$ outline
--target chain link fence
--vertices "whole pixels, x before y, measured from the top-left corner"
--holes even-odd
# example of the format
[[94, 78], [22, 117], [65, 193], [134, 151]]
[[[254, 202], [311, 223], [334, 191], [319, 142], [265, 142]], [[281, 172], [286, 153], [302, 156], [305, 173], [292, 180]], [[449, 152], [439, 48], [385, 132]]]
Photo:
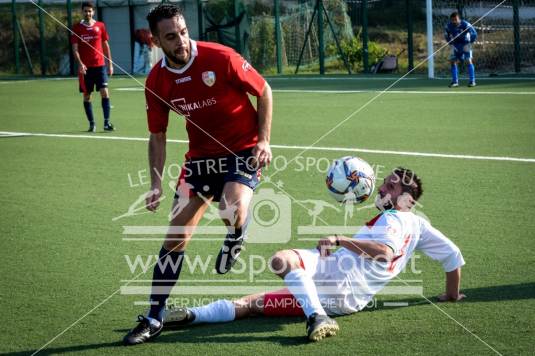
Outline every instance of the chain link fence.
[[[404, 73], [417, 65], [416, 72], [425, 73], [427, 65], [418, 65], [427, 58], [425, 0], [173, 0], [184, 12], [192, 38], [218, 42], [233, 47], [248, 59], [263, 74], [291, 74], [299, 67], [299, 73], [361, 73], [377, 71], [387, 57], [396, 62], [389, 71]], [[0, 75], [71, 75], [75, 73], [67, 30], [28, 0], [0, 0], [0, 39], [5, 45], [0, 54]], [[474, 58], [479, 73], [499, 74], [510, 73], [535, 73], [535, 0], [509, 0], [475, 26], [480, 36], [474, 46]], [[136, 53], [140, 47], [135, 35], [137, 30], [147, 30], [145, 15], [160, 1], [140, 0], [97, 0], [97, 18], [104, 21], [110, 34], [110, 43], [114, 60], [128, 72], [134, 72]], [[459, 10], [468, 21], [473, 22], [497, 4], [492, 1], [460, 0], [433, 0], [433, 42], [436, 49], [444, 44], [443, 29], [452, 11]], [[69, 26], [79, 21], [81, 0], [41, 0], [38, 4], [64, 25]], [[448, 73], [448, 50], [444, 49], [435, 57], [435, 68], [438, 75]], [[156, 49], [151, 57], [156, 60]]]

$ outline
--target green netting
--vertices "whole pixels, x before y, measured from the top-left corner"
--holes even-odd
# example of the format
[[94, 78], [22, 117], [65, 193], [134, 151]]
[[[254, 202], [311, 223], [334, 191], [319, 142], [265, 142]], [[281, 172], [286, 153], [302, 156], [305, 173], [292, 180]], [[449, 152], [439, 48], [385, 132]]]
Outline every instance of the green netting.
[[0, 40], [4, 45], [3, 51], [0, 51], [0, 72], [7, 73], [13, 73], [15, 70], [15, 48], [12, 20], [12, 13], [10, 4], [0, 4], [0, 24], [2, 24], [1, 28], [4, 29], [0, 33]]
[[[301, 64], [304, 71], [311, 70], [317, 71], [319, 56], [319, 45], [317, 17], [312, 20], [316, 1], [281, 1], [280, 8], [281, 57], [283, 66], [290, 72], [294, 70], [302, 53]], [[265, 72], [274, 72], [276, 67], [276, 50], [275, 33], [276, 23], [273, 5], [273, 1], [247, 1], [245, 2], [251, 25], [249, 46], [252, 64]], [[350, 19], [348, 15], [346, 2], [341, 0], [322, 1], [328, 14], [328, 18], [323, 14], [323, 23], [324, 43], [327, 59], [332, 70], [345, 71], [343, 63], [337, 54], [335, 39], [335, 34], [340, 42], [349, 42], [354, 36]], [[329, 18], [334, 28], [334, 33], [327, 22]], [[309, 30], [309, 36], [305, 46], [306, 35]]]
[[[174, 0], [184, 11], [193, 38], [219, 42], [237, 49], [258, 69], [265, 74], [277, 73], [279, 57], [283, 73], [293, 73], [300, 59], [300, 72], [319, 72], [320, 42], [317, 19], [311, 20], [318, 0], [280, 0], [278, 22], [275, 13], [275, 0]], [[336, 45], [336, 35], [353, 72], [363, 72], [365, 56], [363, 34], [368, 33], [368, 63], [371, 68], [386, 55], [397, 55], [398, 73], [408, 71], [408, 19], [407, 4], [411, 4], [410, 16], [413, 24], [414, 64], [418, 64], [427, 58], [425, 10], [425, 0], [322, 0], [328, 15], [324, 16], [322, 26], [324, 36], [325, 66], [327, 73], [346, 72], [344, 63]], [[14, 73], [16, 69], [15, 60], [18, 53], [20, 74], [53, 75], [70, 73], [68, 32], [49, 16], [43, 15], [44, 32], [41, 45], [38, 8], [27, 0], [16, 1], [17, 24], [13, 26], [11, 1], [0, 0], [0, 38], [6, 46], [0, 54], [0, 73]], [[505, 4], [475, 26], [480, 36], [474, 47], [475, 62], [480, 73], [510, 73], [518, 69], [523, 73], [535, 73], [535, 0], [520, 0], [518, 42], [515, 43], [512, 0], [508, 0]], [[159, 1], [139, 0], [98, 0], [98, 15], [107, 14], [106, 20], [113, 19], [110, 34], [115, 43], [112, 47], [113, 56], [128, 68], [131, 60], [133, 44], [128, 34], [143, 27], [145, 13]], [[466, 19], [472, 22], [496, 5], [496, 1], [462, 0], [433, 0], [433, 42], [436, 49], [444, 44], [443, 29], [451, 12], [461, 6]], [[63, 0], [42, 0], [43, 7], [61, 22], [67, 24], [67, 2]], [[437, 53], [435, 64], [438, 75], [448, 73], [448, 49]], [[73, 23], [79, 20], [81, 0], [74, 0], [72, 4]], [[368, 28], [363, 28], [364, 13], [367, 13]], [[280, 41], [277, 47], [276, 35], [277, 27], [280, 34]], [[427, 65], [421, 65], [417, 71], [424, 72]], [[334, 31], [330, 28], [327, 18], [331, 21]], [[17, 40], [19, 45], [15, 51]]]

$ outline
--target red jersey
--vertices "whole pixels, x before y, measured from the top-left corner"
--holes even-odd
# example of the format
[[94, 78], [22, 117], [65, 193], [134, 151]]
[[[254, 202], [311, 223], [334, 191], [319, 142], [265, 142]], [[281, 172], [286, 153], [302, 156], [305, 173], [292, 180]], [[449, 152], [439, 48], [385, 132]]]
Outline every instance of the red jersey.
[[105, 65], [102, 42], [107, 41], [109, 37], [103, 22], [95, 21], [95, 23], [90, 26], [81, 22], [73, 26], [73, 30], [74, 34], [71, 35], [71, 44], [78, 44], [78, 49], [82, 63], [87, 67], [97, 67]]
[[191, 40], [191, 59], [182, 69], [174, 69], [167, 66], [165, 57], [153, 67], [146, 81], [145, 93], [147, 106], [148, 128], [151, 133], [166, 132], [170, 109], [186, 118], [186, 128], [189, 139], [189, 150], [186, 156], [191, 158], [208, 157], [228, 155], [230, 151], [235, 152], [256, 146], [258, 138], [258, 121], [257, 112], [248, 97], [248, 93], [258, 97], [262, 95], [266, 80], [245, 60], [231, 48], [218, 44]]

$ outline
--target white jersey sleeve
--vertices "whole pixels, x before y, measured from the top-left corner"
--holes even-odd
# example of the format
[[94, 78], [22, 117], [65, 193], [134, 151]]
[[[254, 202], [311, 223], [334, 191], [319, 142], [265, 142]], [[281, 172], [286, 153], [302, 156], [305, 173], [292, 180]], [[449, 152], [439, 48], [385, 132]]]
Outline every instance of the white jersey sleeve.
[[398, 216], [386, 211], [371, 221], [365, 234], [357, 234], [355, 237], [359, 239], [371, 241], [384, 244], [391, 248], [396, 256], [399, 255], [403, 246], [402, 225]]
[[431, 258], [441, 263], [445, 272], [450, 272], [464, 265], [465, 262], [459, 248], [450, 240], [438, 230], [430, 225], [431, 224], [422, 219], [421, 230], [421, 235], [416, 248]]

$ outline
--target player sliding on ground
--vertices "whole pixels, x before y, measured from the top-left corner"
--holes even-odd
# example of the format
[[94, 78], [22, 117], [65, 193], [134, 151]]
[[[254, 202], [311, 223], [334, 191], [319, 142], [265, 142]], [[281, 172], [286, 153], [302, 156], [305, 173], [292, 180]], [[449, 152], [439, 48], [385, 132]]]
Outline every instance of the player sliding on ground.
[[477, 33], [473, 26], [468, 22], [464, 20], [461, 20], [459, 12], [453, 12], [450, 16], [450, 22], [446, 25], [444, 37], [446, 41], [450, 44], [451, 50], [450, 60], [452, 81], [450, 87], [459, 87], [458, 74], [458, 65], [464, 61], [467, 65], [469, 77], [469, 87], [476, 87], [475, 74], [475, 67], [472, 58], [472, 44], [477, 40]]
[[[260, 177], [260, 168], [270, 162], [272, 155], [269, 143], [272, 111], [272, 94], [268, 83], [240, 55], [230, 48], [217, 44], [190, 40], [183, 14], [176, 5], [164, 3], [151, 10], [147, 17], [154, 42], [165, 54], [164, 58], [152, 68], [146, 82], [146, 100], [149, 132], [149, 162], [151, 174], [151, 191], [146, 200], [147, 209], [154, 212], [159, 205], [162, 192], [162, 178], [166, 156], [166, 133], [170, 109], [186, 118], [189, 146], [174, 200], [169, 231], [159, 253], [159, 262], [154, 266], [152, 288], [150, 299], [151, 307], [147, 317], [141, 317], [137, 326], [124, 337], [124, 343], [128, 345], [143, 343], [161, 333], [163, 313], [168, 296], [179, 277], [185, 250], [195, 228], [212, 201], [219, 201], [221, 217], [229, 230], [216, 260], [215, 270], [221, 274], [227, 273], [232, 267], [241, 251], [246, 235], [249, 206]], [[250, 101], [248, 94], [257, 97], [257, 110]]]
[[[370, 221], [354, 237], [332, 236], [321, 239], [315, 249], [300, 249], [279, 251], [271, 258], [271, 269], [284, 280], [287, 288], [273, 292], [250, 295], [234, 301], [219, 300], [205, 306], [189, 308], [177, 308], [168, 310], [164, 322], [166, 326], [173, 327], [192, 324], [226, 322], [255, 315], [274, 316], [290, 316], [305, 315], [308, 338], [315, 342], [325, 337], [335, 335], [339, 328], [337, 322], [329, 317], [354, 313], [364, 308], [380, 290], [401, 272], [417, 249], [442, 264], [446, 274], [446, 292], [438, 298], [442, 301], [459, 301], [465, 296], [460, 293], [461, 266], [465, 263], [458, 247], [427, 221], [410, 211], [422, 194], [422, 184], [420, 179], [408, 169], [399, 168], [386, 178], [379, 190], [375, 205], [382, 212]], [[331, 251], [338, 247], [337, 252]]]

